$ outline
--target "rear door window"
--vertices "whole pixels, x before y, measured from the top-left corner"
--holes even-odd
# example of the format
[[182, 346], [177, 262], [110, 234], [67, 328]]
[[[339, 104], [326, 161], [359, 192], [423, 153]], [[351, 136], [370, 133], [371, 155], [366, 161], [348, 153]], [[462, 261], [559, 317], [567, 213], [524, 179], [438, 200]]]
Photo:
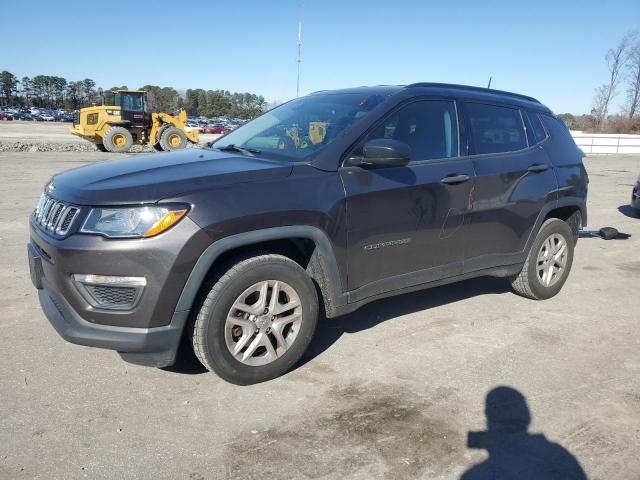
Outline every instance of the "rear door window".
[[483, 154], [500, 153], [520, 150], [528, 147], [522, 118], [519, 109], [488, 104], [470, 103], [465, 103], [465, 109], [471, 133], [471, 143], [474, 154]]

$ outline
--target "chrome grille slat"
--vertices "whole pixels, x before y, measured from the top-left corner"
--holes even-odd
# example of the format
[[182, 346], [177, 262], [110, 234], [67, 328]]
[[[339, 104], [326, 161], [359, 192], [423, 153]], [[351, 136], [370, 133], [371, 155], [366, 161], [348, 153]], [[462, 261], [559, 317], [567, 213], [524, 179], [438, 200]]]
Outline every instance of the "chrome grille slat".
[[63, 205], [63, 207], [60, 212], [56, 221], [53, 226], [53, 230], [57, 232], [60, 228], [63, 223], [64, 219], [72, 207], [71, 207], [67, 205]]
[[46, 215], [46, 213], [51, 204], [52, 201], [53, 200], [47, 197], [39, 214], [37, 219], [39, 224], [42, 220]]
[[44, 193], [40, 198], [33, 214], [34, 221], [43, 229], [61, 236], [67, 234], [71, 227], [80, 209], [73, 205], [68, 204], [65, 202], [56, 200]]
[[44, 224], [45, 228], [48, 228], [48, 226], [52, 218], [57, 206], [57, 202], [53, 201], [50, 207], [47, 212], [46, 219], [45, 217]]
[[52, 198], [45, 204], [45, 209], [43, 213], [41, 222], [44, 226], [45, 225], [49, 215], [49, 213], [53, 207], [53, 206], [55, 202]]
[[60, 222], [60, 226], [57, 228], [56, 233], [60, 235], [66, 234], [69, 230], [79, 211], [79, 208], [71, 206], [70, 207], [62, 218]]
[[50, 216], [50, 218], [47, 224], [47, 228], [50, 230], [54, 230], [62, 210], [66, 207], [65, 206], [62, 202], [57, 202], [52, 210], [52, 212]]

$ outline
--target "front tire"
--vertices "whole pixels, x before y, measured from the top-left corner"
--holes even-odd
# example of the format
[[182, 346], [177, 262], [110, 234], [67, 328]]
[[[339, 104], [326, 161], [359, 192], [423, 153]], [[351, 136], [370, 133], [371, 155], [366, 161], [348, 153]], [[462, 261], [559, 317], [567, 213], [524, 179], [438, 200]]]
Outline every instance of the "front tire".
[[133, 143], [133, 138], [131, 133], [125, 128], [117, 126], [113, 126], [106, 131], [103, 140], [103, 144], [107, 151], [114, 153], [126, 153], [131, 147]]
[[511, 278], [511, 284], [514, 291], [518, 294], [527, 298], [540, 300], [553, 297], [560, 291], [568, 276], [572, 265], [574, 250], [574, 233], [571, 228], [566, 222], [556, 218], [550, 218], [543, 223], [530, 250], [521, 272]]
[[162, 133], [160, 140], [160, 145], [164, 151], [172, 151], [182, 149], [186, 147], [188, 141], [185, 133], [181, 130], [176, 127], [171, 126], [165, 129]]
[[312, 281], [300, 265], [288, 258], [281, 255], [268, 254], [251, 257], [238, 262], [226, 271], [208, 290], [197, 313], [191, 333], [194, 352], [202, 364], [228, 382], [240, 385], [254, 384], [275, 378], [287, 372], [304, 354], [315, 332], [318, 316], [318, 297]]

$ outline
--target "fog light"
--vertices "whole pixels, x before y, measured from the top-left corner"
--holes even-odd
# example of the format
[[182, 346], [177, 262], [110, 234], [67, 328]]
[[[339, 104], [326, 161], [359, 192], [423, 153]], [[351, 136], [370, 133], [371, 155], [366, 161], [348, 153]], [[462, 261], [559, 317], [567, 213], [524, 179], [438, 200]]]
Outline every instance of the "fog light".
[[73, 277], [76, 287], [84, 299], [92, 306], [97, 308], [115, 310], [129, 310], [135, 307], [139, 300], [146, 285], [146, 277], [111, 276], [88, 274], [74, 274]]

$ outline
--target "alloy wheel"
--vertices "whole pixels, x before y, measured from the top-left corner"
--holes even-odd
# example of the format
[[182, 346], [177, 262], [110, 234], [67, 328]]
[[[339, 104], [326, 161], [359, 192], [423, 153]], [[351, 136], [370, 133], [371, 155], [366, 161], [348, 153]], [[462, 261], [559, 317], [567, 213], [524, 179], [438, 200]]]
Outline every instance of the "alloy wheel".
[[542, 244], [537, 257], [537, 277], [539, 282], [545, 287], [550, 287], [556, 284], [562, 277], [565, 271], [567, 260], [567, 241], [563, 235], [555, 233], [547, 238]]
[[291, 286], [284, 282], [276, 280], [266, 280], [255, 284], [248, 288], [236, 299], [227, 315], [225, 326], [225, 342], [228, 349], [235, 359], [246, 365], [257, 366], [269, 364], [283, 355], [293, 344], [298, 334], [302, 320], [302, 306], [299, 295]]

